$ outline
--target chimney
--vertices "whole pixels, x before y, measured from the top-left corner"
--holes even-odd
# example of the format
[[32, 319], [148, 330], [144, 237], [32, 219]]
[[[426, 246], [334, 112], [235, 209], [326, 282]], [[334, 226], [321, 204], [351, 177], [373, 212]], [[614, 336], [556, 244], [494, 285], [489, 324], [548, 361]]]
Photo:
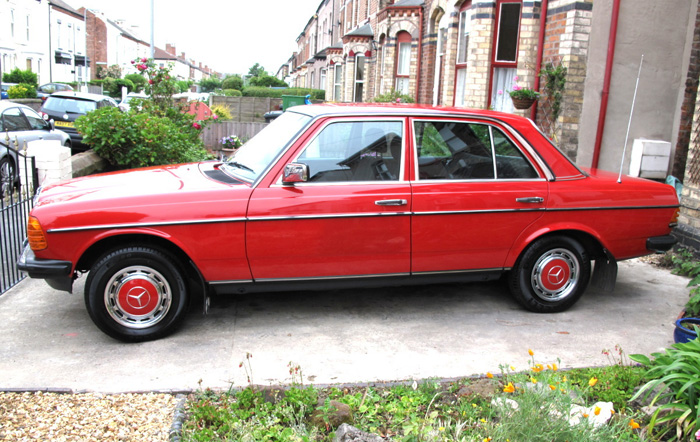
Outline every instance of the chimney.
[[171, 55], [175, 56], [177, 52], [176, 51], [176, 47], [168, 43], [167, 45], [166, 43], [166, 52]]

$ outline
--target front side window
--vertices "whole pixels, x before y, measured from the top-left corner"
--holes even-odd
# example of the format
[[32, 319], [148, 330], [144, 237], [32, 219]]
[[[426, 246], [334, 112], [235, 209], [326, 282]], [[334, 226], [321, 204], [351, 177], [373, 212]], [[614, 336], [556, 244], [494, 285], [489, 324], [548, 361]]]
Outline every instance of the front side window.
[[30, 130], [30, 126], [22, 113], [21, 113], [19, 108], [12, 108], [8, 109], [2, 114], [3, 126], [2, 131], [21, 131]]
[[29, 122], [30, 125], [33, 130], [43, 130], [47, 129], [47, 124], [34, 110], [30, 109], [21, 109]]
[[538, 178], [537, 172], [518, 148], [500, 129], [484, 124], [449, 121], [415, 121], [415, 133], [417, 150], [418, 176], [420, 180], [480, 180], [503, 179], [533, 179]]
[[403, 129], [402, 123], [397, 121], [352, 121], [332, 123], [326, 126], [305, 148], [295, 161], [309, 165], [309, 182], [398, 181], [401, 169]]

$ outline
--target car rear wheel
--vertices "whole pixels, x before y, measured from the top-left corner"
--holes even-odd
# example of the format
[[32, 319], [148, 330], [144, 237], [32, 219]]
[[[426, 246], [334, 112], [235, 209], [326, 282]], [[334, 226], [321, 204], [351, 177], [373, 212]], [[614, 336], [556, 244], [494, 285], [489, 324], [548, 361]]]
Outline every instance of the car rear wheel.
[[589, 282], [591, 271], [591, 263], [587, 252], [581, 244], [572, 238], [564, 236], [553, 236], [540, 239], [527, 248], [511, 271], [509, 277], [510, 290], [517, 300], [527, 309], [534, 312], [560, 312], [569, 308], [581, 297]]
[[87, 279], [85, 289], [85, 303], [91, 319], [103, 332], [116, 339], [126, 342], [138, 342], [157, 339], [173, 332], [182, 321], [186, 312], [187, 294], [185, 281], [177, 261], [160, 250], [143, 247], [126, 247], [106, 254], [92, 266]]
[[0, 159], [0, 197], [3, 197], [11, 192], [15, 184], [16, 177], [16, 173], [13, 161], [10, 157], [7, 156]]

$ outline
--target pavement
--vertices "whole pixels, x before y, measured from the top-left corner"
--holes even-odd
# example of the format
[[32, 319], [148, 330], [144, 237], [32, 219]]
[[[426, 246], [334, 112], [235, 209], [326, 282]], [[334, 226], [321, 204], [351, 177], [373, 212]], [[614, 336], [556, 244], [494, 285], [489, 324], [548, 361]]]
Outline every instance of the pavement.
[[499, 371], [499, 365], [511, 365], [518, 369], [528, 369], [528, 349], [534, 350], [536, 363], [556, 363], [562, 368], [604, 365], [613, 362], [602, 352], [618, 345], [626, 354], [659, 352], [671, 345], [675, 319], [688, 298], [687, 279], [638, 260], [620, 262], [617, 289], [610, 294], [589, 289], [578, 303], [565, 313], [537, 314], [523, 310], [509, 295], [505, 281], [363, 290], [348, 290], [247, 295], [213, 299], [209, 315], [205, 317], [199, 311], [191, 310], [182, 328], [172, 336], [153, 342], [126, 344], [113, 340], [98, 330], [91, 322], [83, 304], [84, 277], [76, 282], [73, 295], [53, 290], [41, 280], [27, 279], [0, 297], [0, 391], [31, 390], [65, 390], [73, 392], [179, 392], [203, 388], [224, 389], [247, 386], [249, 374], [254, 384], [271, 385], [290, 383], [289, 363], [300, 366], [304, 384], [349, 384], [434, 378], [451, 379]]

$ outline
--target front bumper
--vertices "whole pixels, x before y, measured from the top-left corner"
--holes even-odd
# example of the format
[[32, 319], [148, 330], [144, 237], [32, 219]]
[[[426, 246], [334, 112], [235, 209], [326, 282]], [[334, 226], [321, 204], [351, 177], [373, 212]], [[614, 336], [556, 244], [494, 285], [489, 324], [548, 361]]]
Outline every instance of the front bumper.
[[647, 239], [646, 244], [647, 249], [653, 252], [659, 253], [663, 253], [669, 250], [676, 244], [677, 240], [674, 236], [670, 235], [665, 235], [663, 236], [651, 237]]
[[72, 272], [72, 263], [68, 261], [42, 259], [36, 258], [33, 252], [25, 240], [23, 252], [17, 262], [17, 268], [21, 271], [27, 273], [29, 277], [39, 279], [44, 279], [52, 288], [63, 291], [71, 292], [73, 279]]

